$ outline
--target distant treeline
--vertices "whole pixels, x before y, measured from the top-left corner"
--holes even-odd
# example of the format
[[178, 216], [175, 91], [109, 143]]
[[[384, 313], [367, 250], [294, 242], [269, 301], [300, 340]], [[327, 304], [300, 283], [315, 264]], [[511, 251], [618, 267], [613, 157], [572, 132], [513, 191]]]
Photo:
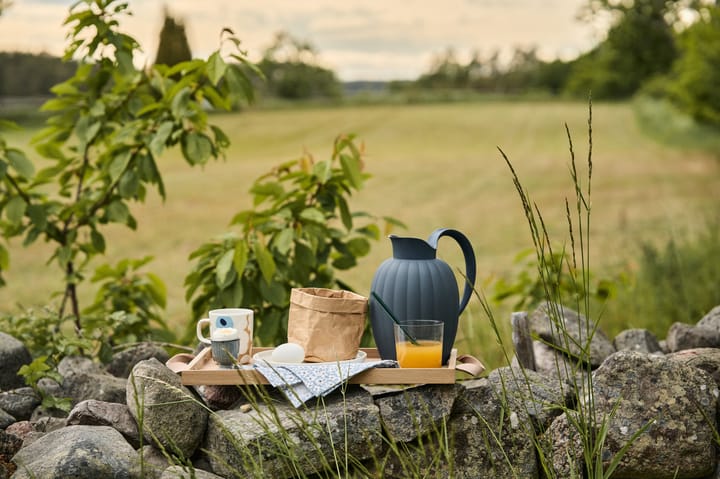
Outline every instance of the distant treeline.
[[77, 65], [72, 62], [63, 62], [61, 58], [52, 56], [48, 54], [37, 54], [14, 52], [0, 52], [0, 96], [12, 97], [43, 96], [49, 95], [51, 87], [69, 78], [74, 74]]
[[[590, 93], [594, 99], [627, 99], [638, 93], [669, 101], [698, 121], [720, 125], [720, 0], [594, 0], [589, 3], [597, 14], [610, 14], [615, 20], [603, 41], [590, 51], [571, 61], [542, 61], [533, 47], [515, 49], [508, 61], [498, 51], [483, 55], [476, 52], [468, 62], [459, 61], [452, 47], [436, 56], [426, 73], [411, 81], [342, 83], [333, 71], [322, 66], [315, 48], [309, 42], [300, 40], [285, 32], [279, 32], [256, 66], [264, 75], [253, 86], [260, 100], [277, 97], [284, 100], [329, 99], [334, 101], [358, 93], [429, 93], [455, 91], [497, 94], [542, 94], [586, 99]], [[76, 66], [51, 56], [22, 53], [0, 53], [0, 97], [48, 95], [51, 86], [70, 77]], [[155, 62], [171, 65], [191, 58], [183, 23], [175, 20], [167, 12]], [[683, 20], [689, 11], [696, 13], [696, 22], [689, 24]]]

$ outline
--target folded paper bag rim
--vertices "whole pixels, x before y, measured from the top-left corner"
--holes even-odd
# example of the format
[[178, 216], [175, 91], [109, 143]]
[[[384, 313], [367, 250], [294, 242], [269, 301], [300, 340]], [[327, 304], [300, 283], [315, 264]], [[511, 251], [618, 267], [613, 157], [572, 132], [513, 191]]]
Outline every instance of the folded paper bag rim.
[[324, 288], [292, 288], [290, 301], [300, 306], [323, 312], [359, 314], [365, 314], [368, 307], [367, 298], [354, 292], [343, 290], [336, 290]]

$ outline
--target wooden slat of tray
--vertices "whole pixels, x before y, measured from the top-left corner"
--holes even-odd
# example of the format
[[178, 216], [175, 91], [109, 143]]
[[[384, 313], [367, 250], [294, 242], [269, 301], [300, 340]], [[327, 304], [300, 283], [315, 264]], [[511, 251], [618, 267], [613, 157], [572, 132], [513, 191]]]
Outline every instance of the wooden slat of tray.
[[[370, 369], [350, 378], [349, 383], [356, 384], [450, 384], [455, 382], [455, 371], [457, 351], [453, 348], [447, 365], [440, 368], [376, 368]], [[210, 348], [204, 348], [188, 365], [186, 370], [181, 371], [181, 382], [185, 385], [236, 385], [269, 384], [266, 378], [254, 370], [250, 369], [220, 369], [212, 358]], [[367, 355], [367, 360], [379, 360], [380, 356], [376, 348], [361, 348]], [[268, 350], [273, 348], [254, 348], [253, 353]]]

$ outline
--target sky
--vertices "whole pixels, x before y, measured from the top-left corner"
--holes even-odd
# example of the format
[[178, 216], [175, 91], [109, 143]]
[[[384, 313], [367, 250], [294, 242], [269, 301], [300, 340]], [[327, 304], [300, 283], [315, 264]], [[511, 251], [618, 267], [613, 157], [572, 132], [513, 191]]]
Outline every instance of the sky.
[[[333, 70], [342, 81], [412, 79], [429, 70], [433, 58], [452, 47], [459, 61], [466, 61], [474, 51], [488, 57], [495, 49], [506, 53], [516, 47], [537, 47], [539, 56], [546, 60], [557, 58], [568, 60], [589, 49], [600, 41], [602, 33], [589, 24], [578, 19], [578, 14], [587, 0], [166, 0], [129, 0], [132, 17], [122, 17], [121, 29], [135, 38], [143, 48], [145, 57], [136, 61], [151, 63], [155, 55], [165, 7], [176, 17], [184, 22], [189, 43], [194, 56], [204, 58], [218, 47], [220, 31], [226, 26], [234, 31], [251, 58], [257, 60], [279, 31], [286, 31], [295, 38], [313, 44], [322, 65]], [[0, 17], [0, 50], [38, 52], [62, 55], [68, 28], [61, 26], [74, 0], [11, 0], [11, 5]]]

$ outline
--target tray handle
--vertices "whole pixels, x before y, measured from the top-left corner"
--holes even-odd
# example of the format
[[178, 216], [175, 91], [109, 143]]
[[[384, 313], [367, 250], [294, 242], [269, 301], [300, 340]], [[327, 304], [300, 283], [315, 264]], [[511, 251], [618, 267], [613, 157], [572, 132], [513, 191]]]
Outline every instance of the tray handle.
[[471, 355], [465, 354], [457, 357], [455, 368], [456, 370], [461, 371], [470, 375], [474, 377], [482, 373], [485, 369], [484, 365], [478, 359]]
[[190, 364], [193, 359], [195, 359], [194, 355], [186, 353], [179, 353], [170, 358], [166, 363], [166, 366], [174, 372], [179, 373], [186, 370], [190, 368]]

